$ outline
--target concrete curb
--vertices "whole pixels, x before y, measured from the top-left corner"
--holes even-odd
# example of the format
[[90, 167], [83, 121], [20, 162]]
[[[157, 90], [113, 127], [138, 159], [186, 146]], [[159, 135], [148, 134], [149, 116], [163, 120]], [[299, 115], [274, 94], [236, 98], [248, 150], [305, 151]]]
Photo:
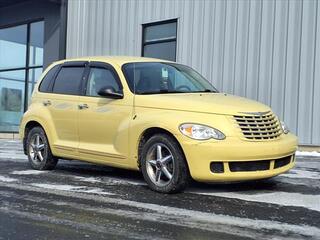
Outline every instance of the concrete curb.
[[320, 146], [298, 146], [298, 151], [305, 152], [314, 152], [312, 151], [319, 152], [320, 154]]
[[18, 140], [20, 139], [19, 133], [0, 133], [0, 139], [1, 139], [15, 140], [13, 139]]

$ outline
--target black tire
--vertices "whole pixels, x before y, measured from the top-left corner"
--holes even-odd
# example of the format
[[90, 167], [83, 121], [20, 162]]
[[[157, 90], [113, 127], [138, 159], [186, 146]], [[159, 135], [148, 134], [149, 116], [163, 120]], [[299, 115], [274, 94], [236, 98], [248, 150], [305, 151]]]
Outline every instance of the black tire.
[[[50, 147], [48, 140], [44, 131], [41, 127], [34, 127], [28, 132], [26, 144], [27, 152], [27, 154], [30, 166], [34, 169], [39, 170], [50, 170], [54, 169], [57, 164], [58, 160], [57, 158], [53, 156]], [[43, 150], [38, 149], [35, 148], [37, 147], [33, 147], [31, 146], [35, 146], [35, 142], [38, 137], [39, 137], [40, 143], [38, 144], [43, 145], [43, 149], [41, 148]], [[40, 156], [35, 152], [40, 152], [43, 160], [41, 160]]]
[[[188, 185], [190, 178], [188, 166], [183, 153], [178, 143], [174, 138], [169, 135], [165, 134], [157, 134], [148, 139], [142, 148], [141, 152], [140, 157], [141, 170], [145, 180], [150, 188], [155, 191], [163, 193], [175, 193], [183, 191]], [[168, 183], [162, 186], [155, 183], [155, 178], [153, 181], [151, 176], [150, 178], [150, 172], [148, 175], [147, 165], [149, 165], [149, 170], [151, 165], [147, 163], [147, 156], [149, 153], [150, 149], [155, 148], [158, 144], [168, 149], [173, 157], [173, 161], [171, 163], [173, 171], [171, 180], [167, 179]], [[153, 170], [157, 167], [153, 166]], [[164, 178], [165, 174], [161, 177]]]

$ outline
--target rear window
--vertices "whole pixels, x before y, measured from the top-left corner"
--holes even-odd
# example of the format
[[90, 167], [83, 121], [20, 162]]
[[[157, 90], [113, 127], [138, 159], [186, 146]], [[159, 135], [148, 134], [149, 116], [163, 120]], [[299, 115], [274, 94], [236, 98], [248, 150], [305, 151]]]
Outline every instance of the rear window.
[[55, 75], [55, 74], [59, 67], [59, 65], [58, 65], [54, 66], [54, 67], [50, 69], [41, 82], [39, 89], [40, 92], [50, 92], [50, 85], [53, 80], [53, 78]]
[[62, 67], [57, 76], [54, 83], [53, 89], [53, 93], [63, 94], [76, 95], [80, 95], [80, 87], [84, 70], [84, 67]]

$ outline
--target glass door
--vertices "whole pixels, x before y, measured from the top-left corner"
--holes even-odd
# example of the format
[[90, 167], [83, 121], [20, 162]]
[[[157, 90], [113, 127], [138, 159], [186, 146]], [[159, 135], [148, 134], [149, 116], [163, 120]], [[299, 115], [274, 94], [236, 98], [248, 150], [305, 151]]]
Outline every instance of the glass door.
[[27, 108], [30, 97], [36, 82], [42, 72], [43, 64], [44, 21], [39, 21], [11, 27], [0, 29], [0, 112], [0, 132], [17, 132], [19, 127], [20, 121], [23, 113]]

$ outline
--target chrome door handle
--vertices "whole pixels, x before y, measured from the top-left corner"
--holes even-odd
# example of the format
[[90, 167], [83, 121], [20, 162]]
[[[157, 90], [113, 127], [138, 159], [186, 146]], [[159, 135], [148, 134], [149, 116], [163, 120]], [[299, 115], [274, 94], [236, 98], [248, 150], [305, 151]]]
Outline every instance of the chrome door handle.
[[47, 106], [51, 105], [51, 101], [49, 100], [45, 100], [47, 101], [43, 101], [43, 105], [46, 106]]
[[89, 108], [90, 107], [86, 104], [79, 104], [78, 107], [80, 110]]

